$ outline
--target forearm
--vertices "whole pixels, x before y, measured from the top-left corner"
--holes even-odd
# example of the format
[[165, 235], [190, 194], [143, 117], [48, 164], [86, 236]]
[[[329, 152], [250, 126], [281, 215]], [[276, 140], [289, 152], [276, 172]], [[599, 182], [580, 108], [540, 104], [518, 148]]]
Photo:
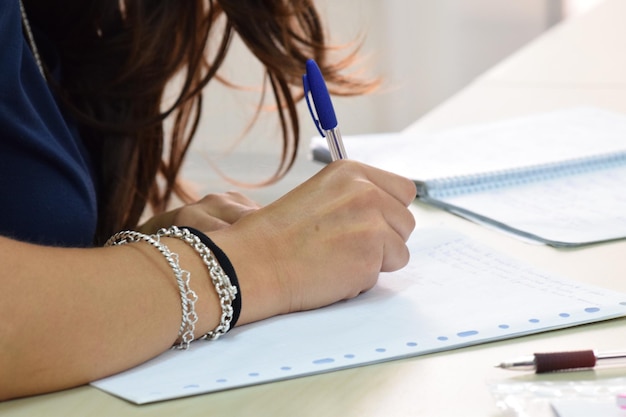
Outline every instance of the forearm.
[[[0, 280], [0, 392], [0, 399], [54, 390], [77, 385], [130, 368], [165, 351], [176, 341], [181, 321], [181, 301], [176, 281], [163, 256], [148, 244], [140, 243], [108, 248], [86, 249], [65, 249], [34, 246], [0, 238], [0, 260], [3, 270]], [[190, 247], [176, 239], [164, 239], [171, 250], [180, 254], [180, 265], [192, 273], [192, 286], [200, 298], [196, 306], [200, 319], [196, 327], [196, 336], [216, 326], [219, 313], [215, 292], [210, 285], [206, 268]]]
[[[179, 288], [171, 268], [158, 250], [145, 242], [131, 243], [116, 247], [89, 249], [67, 249], [39, 247], [0, 238], [0, 346], [0, 399], [55, 390], [77, 385], [130, 368], [165, 351], [176, 341], [181, 324], [182, 309]], [[279, 314], [316, 308], [353, 297], [375, 285], [380, 272], [393, 271], [407, 264], [409, 257], [406, 242], [416, 223], [407, 207], [416, 194], [413, 181], [350, 161], [337, 161], [275, 203], [239, 216], [230, 226], [210, 231], [212, 241], [228, 255], [239, 279], [242, 305], [239, 323], [250, 323]], [[196, 251], [179, 239], [162, 238], [163, 243], [180, 256], [180, 265], [191, 273], [191, 287], [197, 294], [196, 310], [199, 318], [194, 333], [196, 337], [216, 327], [221, 315], [221, 308], [206, 266]]]

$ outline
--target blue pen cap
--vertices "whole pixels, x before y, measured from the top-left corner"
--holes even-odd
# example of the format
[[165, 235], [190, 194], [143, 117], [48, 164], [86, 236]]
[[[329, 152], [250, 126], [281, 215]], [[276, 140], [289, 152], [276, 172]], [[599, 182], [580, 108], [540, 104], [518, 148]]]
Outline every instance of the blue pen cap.
[[338, 124], [328, 89], [318, 65], [312, 58], [306, 61], [306, 80], [317, 114], [322, 129], [329, 130], [336, 128]]

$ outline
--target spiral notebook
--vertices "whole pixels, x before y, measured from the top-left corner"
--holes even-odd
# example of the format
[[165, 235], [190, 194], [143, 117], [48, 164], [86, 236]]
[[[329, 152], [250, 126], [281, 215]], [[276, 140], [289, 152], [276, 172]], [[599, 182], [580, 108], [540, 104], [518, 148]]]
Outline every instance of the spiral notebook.
[[[537, 114], [495, 123], [458, 128], [432, 134], [386, 134], [345, 137], [344, 141], [349, 157], [412, 178], [418, 186], [418, 199], [476, 222], [509, 232], [524, 239], [554, 246], [576, 246], [626, 237], [626, 197], [623, 191], [626, 187], [626, 115], [596, 108], [571, 108], [548, 113]], [[313, 159], [323, 162], [330, 162], [324, 139], [317, 138], [312, 141]]]
[[464, 235], [441, 229], [423, 229], [414, 231], [408, 243], [411, 254], [410, 263], [400, 271], [382, 274], [374, 288], [356, 298], [316, 310], [280, 316], [236, 328], [215, 342], [195, 341], [188, 351], [171, 350], [136, 368], [92, 383], [95, 387], [133, 402], [140, 404], [282, 380], [448, 350], [614, 318], [626, 316], [626, 294], [573, 281], [547, 273], [483, 245]]

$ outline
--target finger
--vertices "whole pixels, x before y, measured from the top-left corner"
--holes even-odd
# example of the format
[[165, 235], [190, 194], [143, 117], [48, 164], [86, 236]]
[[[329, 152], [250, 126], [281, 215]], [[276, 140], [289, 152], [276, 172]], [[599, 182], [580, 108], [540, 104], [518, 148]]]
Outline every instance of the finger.
[[211, 194], [206, 196], [195, 204], [196, 208], [211, 216], [215, 217], [231, 224], [237, 221], [242, 217], [250, 213], [259, 209], [260, 205], [237, 192], [230, 192], [221, 194]]
[[400, 202], [386, 195], [381, 200], [375, 215], [378, 219], [372, 218], [369, 223], [371, 227], [377, 228], [376, 239], [382, 249], [382, 257], [380, 267], [380, 272], [385, 272], [394, 271], [403, 267], [408, 263], [409, 257], [409, 253], [406, 243], [414, 229], [416, 224], [414, 215]]
[[[358, 203], [362, 210], [373, 208], [373, 215], [368, 222], [369, 226], [378, 230], [376, 239], [382, 247], [382, 256], [380, 270], [384, 272], [393, 271], [402, 268], [408, 263], [409, 253], [406, 243], [415, 227], [416, 221], [412, 212], [402, 203], [371, 183], [368, 183], [369, 192], [363, 188], [357, 192], [363, 196], [363, 201]], [[362, 205], [369, 203], [369, 207]]]
[[206, 214], [201, 216], [198, 223], [202, 225], [203, 232], [209, 232], [222, 229], [231, 226], [231, 223], [215, 217]]
[[231, 225], [231, 223], [207, 213], [204, 209], [193, 206], [189, 206], [177, 211], [172, 223], [181, 226], [193, 227], [205, 232], [222, 229]]
[[398, 270], [402, 268], [408, 264], [410, 257], [410, 252], [404, 240], [399, 235], [395, 234], [396, 235], [389, 235], [388, 239], [385, 242], [383, 249], [383, 261], [381, 265], [381, 272], [390, 272]]
[[355, 161], [344, 160], [333, 162], [335, 169], [344, 169], [350, 171], [355, 171], [360, 173], [368, 180], [380, 188], [384, 190], [393, 197], [400, 202], [406, 207], [412, 203], [417, 195], [416, 184], [411, 180], [393, 173], [363, 164]]
[[382, 223], [381, 227], [391, 228], [403, 241], [407, 241], [416, 224], [415, 218], [412, 212], [406, 207], [404, 203], [394, 197], [385, 190], [379, 187], [370, 180], [366, 179], [358, 181], [358, 187], [351, 186], [349, 190], [342, 190], [346, 195], [351, 192], [352, 207], [349, 211], [357, 210], [363, 212], [369, 211], [368, 216], [373, 216], [370, 221], [372, 222], [380, 220]]
[[234, 202], [247, 206], [254, 208], [260, 208], [261, 206], [260, 204], [241, 193], [236, 191], [231, 191], [224, 192], [224, 195], [231, 199]]

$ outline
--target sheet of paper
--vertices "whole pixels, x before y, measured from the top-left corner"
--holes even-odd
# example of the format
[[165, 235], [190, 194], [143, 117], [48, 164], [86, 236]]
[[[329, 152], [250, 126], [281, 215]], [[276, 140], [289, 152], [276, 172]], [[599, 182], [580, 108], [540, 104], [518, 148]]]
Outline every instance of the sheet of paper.
[[[343, 137], [344, 144], [350, 158], [417, 180], [424, 181], [434, 178], [449, 177], [487, 172], [565, 160], [626, 150], [626, 115], [595, 108], [578, 107], [525, 116], [493, 123], [465, 126], [428, 134], [386, 133]], [[311, 149], [328, 149], [325, 138], [312, 139]]]
[[551, 276], [476, 243], [467, 237], [443, 230], [416, 230], [409, 242], [412, 255], [409, 265], [400, 271], [382, 274], [377, 285], [370, 291], [354, 299], [317, 310], [278, 317], [237, 328], [216, 342], [195, 342], [189, 351], [170, 351], [143, 365], [118, 375], [95, 382], [94, 386], [136, 403], [145, 403], [285, 379], [466, 346], [607, 319], [626, 315], [626, 295]]

